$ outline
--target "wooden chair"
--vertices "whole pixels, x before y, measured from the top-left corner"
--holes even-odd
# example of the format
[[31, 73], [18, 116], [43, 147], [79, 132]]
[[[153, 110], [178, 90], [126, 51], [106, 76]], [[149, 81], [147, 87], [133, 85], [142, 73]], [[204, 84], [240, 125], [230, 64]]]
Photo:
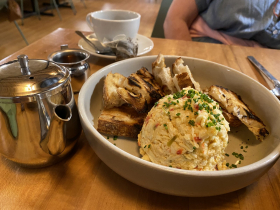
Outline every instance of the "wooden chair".
[[[34, 5], [35, 11], [39, 20], [41, 19], [40, 15], [40, 11], [39, 7], [38, 0], [32, 0], [34, 1]], [[20, 0], [21, 10], [22, 16], [21, 21], [22, 19], [22, 25], [24, 25], [24, 20], [23, 22], [24, 18], [24, 10], [23, 1], [25, 0]]]
[[[26, 45], [30, 45], [29, 44], [24, 35], [16, 21], [15, 19], [14, 21], [13, 21], [15, 25], [22, 37], [26, 44]], [[4, 6], [8, 9], [8, 6], [6, 2]]]
[[[60, 14], [58, 6], [56, 2], [56, 0], [51, 0], [51, 4], [53, 4], [57, 12], [60, 19], [61, 21], [62, 19], [61, 14]], [[76, 10], [72, 0], [68, 0], [69, 3], [74, 14], [75, 16], [76, 14]], [[85, 7], [85, 4], [84, 5]]]
[[82, 4], [83, 2], [84, 8], [87, 8], [85, 3], [84, 0], [81, 0]]

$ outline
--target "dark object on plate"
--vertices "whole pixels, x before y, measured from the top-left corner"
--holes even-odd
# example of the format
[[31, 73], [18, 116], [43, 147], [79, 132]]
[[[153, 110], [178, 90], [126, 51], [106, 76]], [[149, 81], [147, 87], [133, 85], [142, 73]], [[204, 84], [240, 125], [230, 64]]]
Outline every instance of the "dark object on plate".
[[123, 60], [129, 58], [137, 57], [138, 49], [138, 44], [133, 43], [131, 39], [130, 38], [126, 40], [120, 40], [117, 45], [116, 50], [116, 61]]
[[105, 43], [102, 44], [105, 45], [106, 49], [108, 47], [112, 49], [112, 50], [116, 56], [116, 61], [118, 61], [130, 58], [137, 57], [138, 51], [138, 44], [133, 42], [131, 38], [123, 38], [121, 39]]

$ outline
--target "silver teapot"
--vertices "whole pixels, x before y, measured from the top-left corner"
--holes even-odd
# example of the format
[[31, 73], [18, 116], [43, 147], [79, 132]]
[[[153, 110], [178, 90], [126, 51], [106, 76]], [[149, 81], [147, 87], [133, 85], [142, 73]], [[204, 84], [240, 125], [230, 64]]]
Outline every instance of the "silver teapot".
[[0, 153], [10, 160], [28, 167], [40, 167], [50, 165], [62, 159], [73, 148], [81, 133], [81, 128], [77, 108], [72, 90], [69, 71], [64, 67], [46, 60], [28, 59], [27, 55], [19, 55], [17, 60], [9, 62], [0, 66]]

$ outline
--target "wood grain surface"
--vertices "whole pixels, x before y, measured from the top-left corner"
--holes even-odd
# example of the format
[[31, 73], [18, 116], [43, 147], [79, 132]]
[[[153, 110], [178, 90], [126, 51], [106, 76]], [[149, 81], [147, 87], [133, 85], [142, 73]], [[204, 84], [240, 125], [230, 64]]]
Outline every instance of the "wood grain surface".
[[[247, 187], [234, 192], [218, 196], [199, 198], [179, 197], [167, 195], [148, 190], [134, 184], [121, 177], [109, 168], [96, 156], [83, 135], [82, 135], [73, 152], [61, 162], [49, 167], [38, 169], [22, 168], [1, 156], [0, 161], [0, 187], [0, 209], [120, 209], [191, 209], [210, 209], [263, 210], [280, 209], [280, 160], [260, 179]], [[280, 51], [275, 50], [201, 43], [151, 38], [155, 44], [154, 49], [146, 55], [156, 55], [160, 53], [167, 55], [189, 56], [209, 60], [231, 67], [248, 75], [268, 87], [258, 72], [249, 62], [246, 57], [251, 54], [264, 65], [276, 78], [280, 80], [280, 73], [278, 69], [280, 64]], [[17, 55], [24, 53], [31, 58], [47, 59], [48, 54], [58, 49], [61, 44], [67, 44], [76, 49], [79, 38], [72, 29], [59, 29], [0, 61], [0, 64], [15, 59]], [[91, 73], [95, 72], [104, 66], [112, 63], [113, 61], [91, 56], [90, 61]]]

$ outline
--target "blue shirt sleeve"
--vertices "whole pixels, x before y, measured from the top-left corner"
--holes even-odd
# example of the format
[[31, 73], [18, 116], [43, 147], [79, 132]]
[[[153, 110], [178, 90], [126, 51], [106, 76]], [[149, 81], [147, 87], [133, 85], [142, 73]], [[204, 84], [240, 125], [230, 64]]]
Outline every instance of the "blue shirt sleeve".
[[207, 9], [212, 0], [195, 0], [198, 10], [199, 14], [200, 13]]

